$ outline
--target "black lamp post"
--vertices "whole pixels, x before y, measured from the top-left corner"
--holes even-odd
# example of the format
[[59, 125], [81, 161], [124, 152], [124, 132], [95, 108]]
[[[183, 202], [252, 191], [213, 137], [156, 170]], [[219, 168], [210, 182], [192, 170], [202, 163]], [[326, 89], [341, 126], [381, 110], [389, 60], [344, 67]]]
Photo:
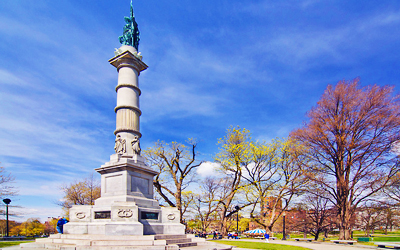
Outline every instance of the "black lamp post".
[[235, 206], [235, 209], [237, 213], [237, 231], [236, 229], [237, 234], [239, 234], [238, 225], [238, 218], [239, 206]]
[[198, 229], [202, 231], [202, 223], [203, 225], [202, 221], [201, 208], [201, 200], [202, 199], [198, 198], [199, 206], [198, 207], [199, 215], [200, 225], [199, 226], [201, 227]]
[[8, 210], [8, 206], [11, 202], [11, 200], [7, 198], [5, 199], [3, 199], [3, 201], [6, 205], [6, 237], [9, 237], [9, 225]]
[[285, 224], [285, 220], [286, 214], [287, 213], [283, 212], [283, 236], [282, 240], [286, 240], [286, 235]]

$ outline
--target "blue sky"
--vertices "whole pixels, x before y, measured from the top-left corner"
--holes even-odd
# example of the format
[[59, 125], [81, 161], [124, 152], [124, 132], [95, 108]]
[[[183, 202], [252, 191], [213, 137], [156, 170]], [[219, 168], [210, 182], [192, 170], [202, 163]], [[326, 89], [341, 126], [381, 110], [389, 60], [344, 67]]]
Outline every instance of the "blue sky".
[[[134, 10], [141, 34], [139, 50], [149, 68], [140, 75], [142, 148], [150, 147], [157, 140], [184, 142], [188, 138], [198, 138], [200, 159], [209, 161], [218, 150], [217, 139], [223, 137], [227, 128], [238, 125], [251, 130], [253, 138], [263, 140], [286, 136], [306, 120], [305, 114], [319, 99], [327, 85], [343, 79], [350, 80], [360, 76], [362, 84], [394, 85], [398, 93], [400, 86], [400, 1], [369, 1], [291, 0], [283, 1], [191, 0], [169, 1], [133, 1]], [[43, 218], [61, 215], [61, 209], [54, 203], [62, 197], [59, 186], [87, 176], [107, 161], [113, 152], [114, 138], [117, 71], [107, 61], [114, 56], [113, 50], [120, 46], [118, 36], [122, 34], [125, 16], [129, 15], [129, 0], [106, 1], [48, 0], [5, 0], [0, 2], [0, 163], [16, 177], [15, 183], [20, 195], [14, 198], [12, 204], [22, 206], [24, 215], [19, 221], [31, 217]]]

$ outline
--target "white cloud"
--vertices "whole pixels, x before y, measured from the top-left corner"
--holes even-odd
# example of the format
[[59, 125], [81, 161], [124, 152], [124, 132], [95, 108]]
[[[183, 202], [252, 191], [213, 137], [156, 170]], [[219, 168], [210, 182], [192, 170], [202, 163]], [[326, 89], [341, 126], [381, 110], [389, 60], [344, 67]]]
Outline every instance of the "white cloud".
[[209, 161], [202, 163], [197, 169], [197, 173], [203, 177], [212, 176], [214, 176], [218, 174], [216, 171], [220, 166], [220, 164], [218, 163], [210, 162]]
[[55, 217], [62, 216], [63, 214], [61, 207], [36, 206], [31, 206], [28, 208], [13, 208], [13, 213], [15, 213], [19, 216], [15, 217], [11, 217], [10, 219], [15, 220], [19, 222], [23, 222], [30, 218], [39, 218], [42, 223], [46, 221], [47, 221], [48, 217]]
[[249, 47], [254, 49], [252, 54], [262, 53], [267, 55], [273, 60], [277, 60], [287, 65], [302, 71], [307, 70], [321, 64], [339, 64], [354, 65], [362, 57], [377, 53], [377, 46], [383, 46], [385, 42], [396, 39], [398, 35], [385, 32], [385, 28], [394, 25], [398, 25], [400, 21], [400, 12], [394, 12], [384, 13], [380, 12], [374, 15], [368, 15], [362, 18], [347, 21], [346, 25], [338, 25], [330, 27], [315, 24], [311, 26], [305, 27], [294, 25], [283, 28], [278, 27], [274, 34], [265, 37], [261, 35], [256, 41], [254, 45]]
[[399, 156], [400, 156], [400, 141], [398, 141], [392, 144], [392, 152]]

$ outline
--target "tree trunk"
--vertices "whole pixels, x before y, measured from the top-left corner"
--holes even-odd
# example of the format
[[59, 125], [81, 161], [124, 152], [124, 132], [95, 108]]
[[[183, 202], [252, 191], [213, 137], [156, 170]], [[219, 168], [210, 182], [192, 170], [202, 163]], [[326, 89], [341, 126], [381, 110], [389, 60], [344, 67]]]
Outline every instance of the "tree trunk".
[[313, 238], [317, 241], [319, 237], [320, 231], [319, 229], [318, 229], [315, 234], [315, 238]]
[[183, 224], [183, 219], [182, 202], [182, 196], [181, 185], [177, 185], [177, 193], [175, 195], [176, 204], [176, 208], [177, 208], [180, 214], [180, 223]]
[[221, 225], [220, 231], [223, 236], [226, 235], [227, 235], [227, 224], [228, 218], [226, 217], [224, 217], [221, 222], [222, 222]]

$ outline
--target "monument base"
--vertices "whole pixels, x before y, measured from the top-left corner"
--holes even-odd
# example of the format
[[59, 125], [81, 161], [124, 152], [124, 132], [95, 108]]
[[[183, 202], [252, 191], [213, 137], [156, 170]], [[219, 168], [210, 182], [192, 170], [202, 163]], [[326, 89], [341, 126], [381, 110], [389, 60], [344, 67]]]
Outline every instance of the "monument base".
[[232, 248], [232, 246], [219, 246], [212, 242], [206, 242], [204, 238], [195, 237], [194, 235], [147, 235], [143, 236], [127, 235], [112, 236], [106, 235], [83, 235], [61, 234], [54, 234], [47, 238], [36, 239], [35, 243], [24, 243], [19, 246], [22, 248], [49, 249], [66, 250], [131, 250], [135, 249], [140, 250], [178, 250], [185, 247], [194, 247], [198, 246], [199, 250], [210, 249], [227, 250]]
[[81, 234], [98, 235], [152, 235], [161, 234], [165, 235], [178, 234], [185, 234], [185, 226], [180, 223], [180, 214], [177, 208], [171, 207], [160, 207], [158, 201], [153, 199], [153, 176], [158, 173], [146, 166], [143, 158], [137, 155], [132, 156], [128, 155], [119, 155], [115, 154], [110, 157], [110, 162], [95, 170], [101, 174], [101, 197], [95, 201], [95, 205], [78, 205], [72, 206], [69, 211], [70, 222], [64, 225], [64, 233], [77, 235]]

